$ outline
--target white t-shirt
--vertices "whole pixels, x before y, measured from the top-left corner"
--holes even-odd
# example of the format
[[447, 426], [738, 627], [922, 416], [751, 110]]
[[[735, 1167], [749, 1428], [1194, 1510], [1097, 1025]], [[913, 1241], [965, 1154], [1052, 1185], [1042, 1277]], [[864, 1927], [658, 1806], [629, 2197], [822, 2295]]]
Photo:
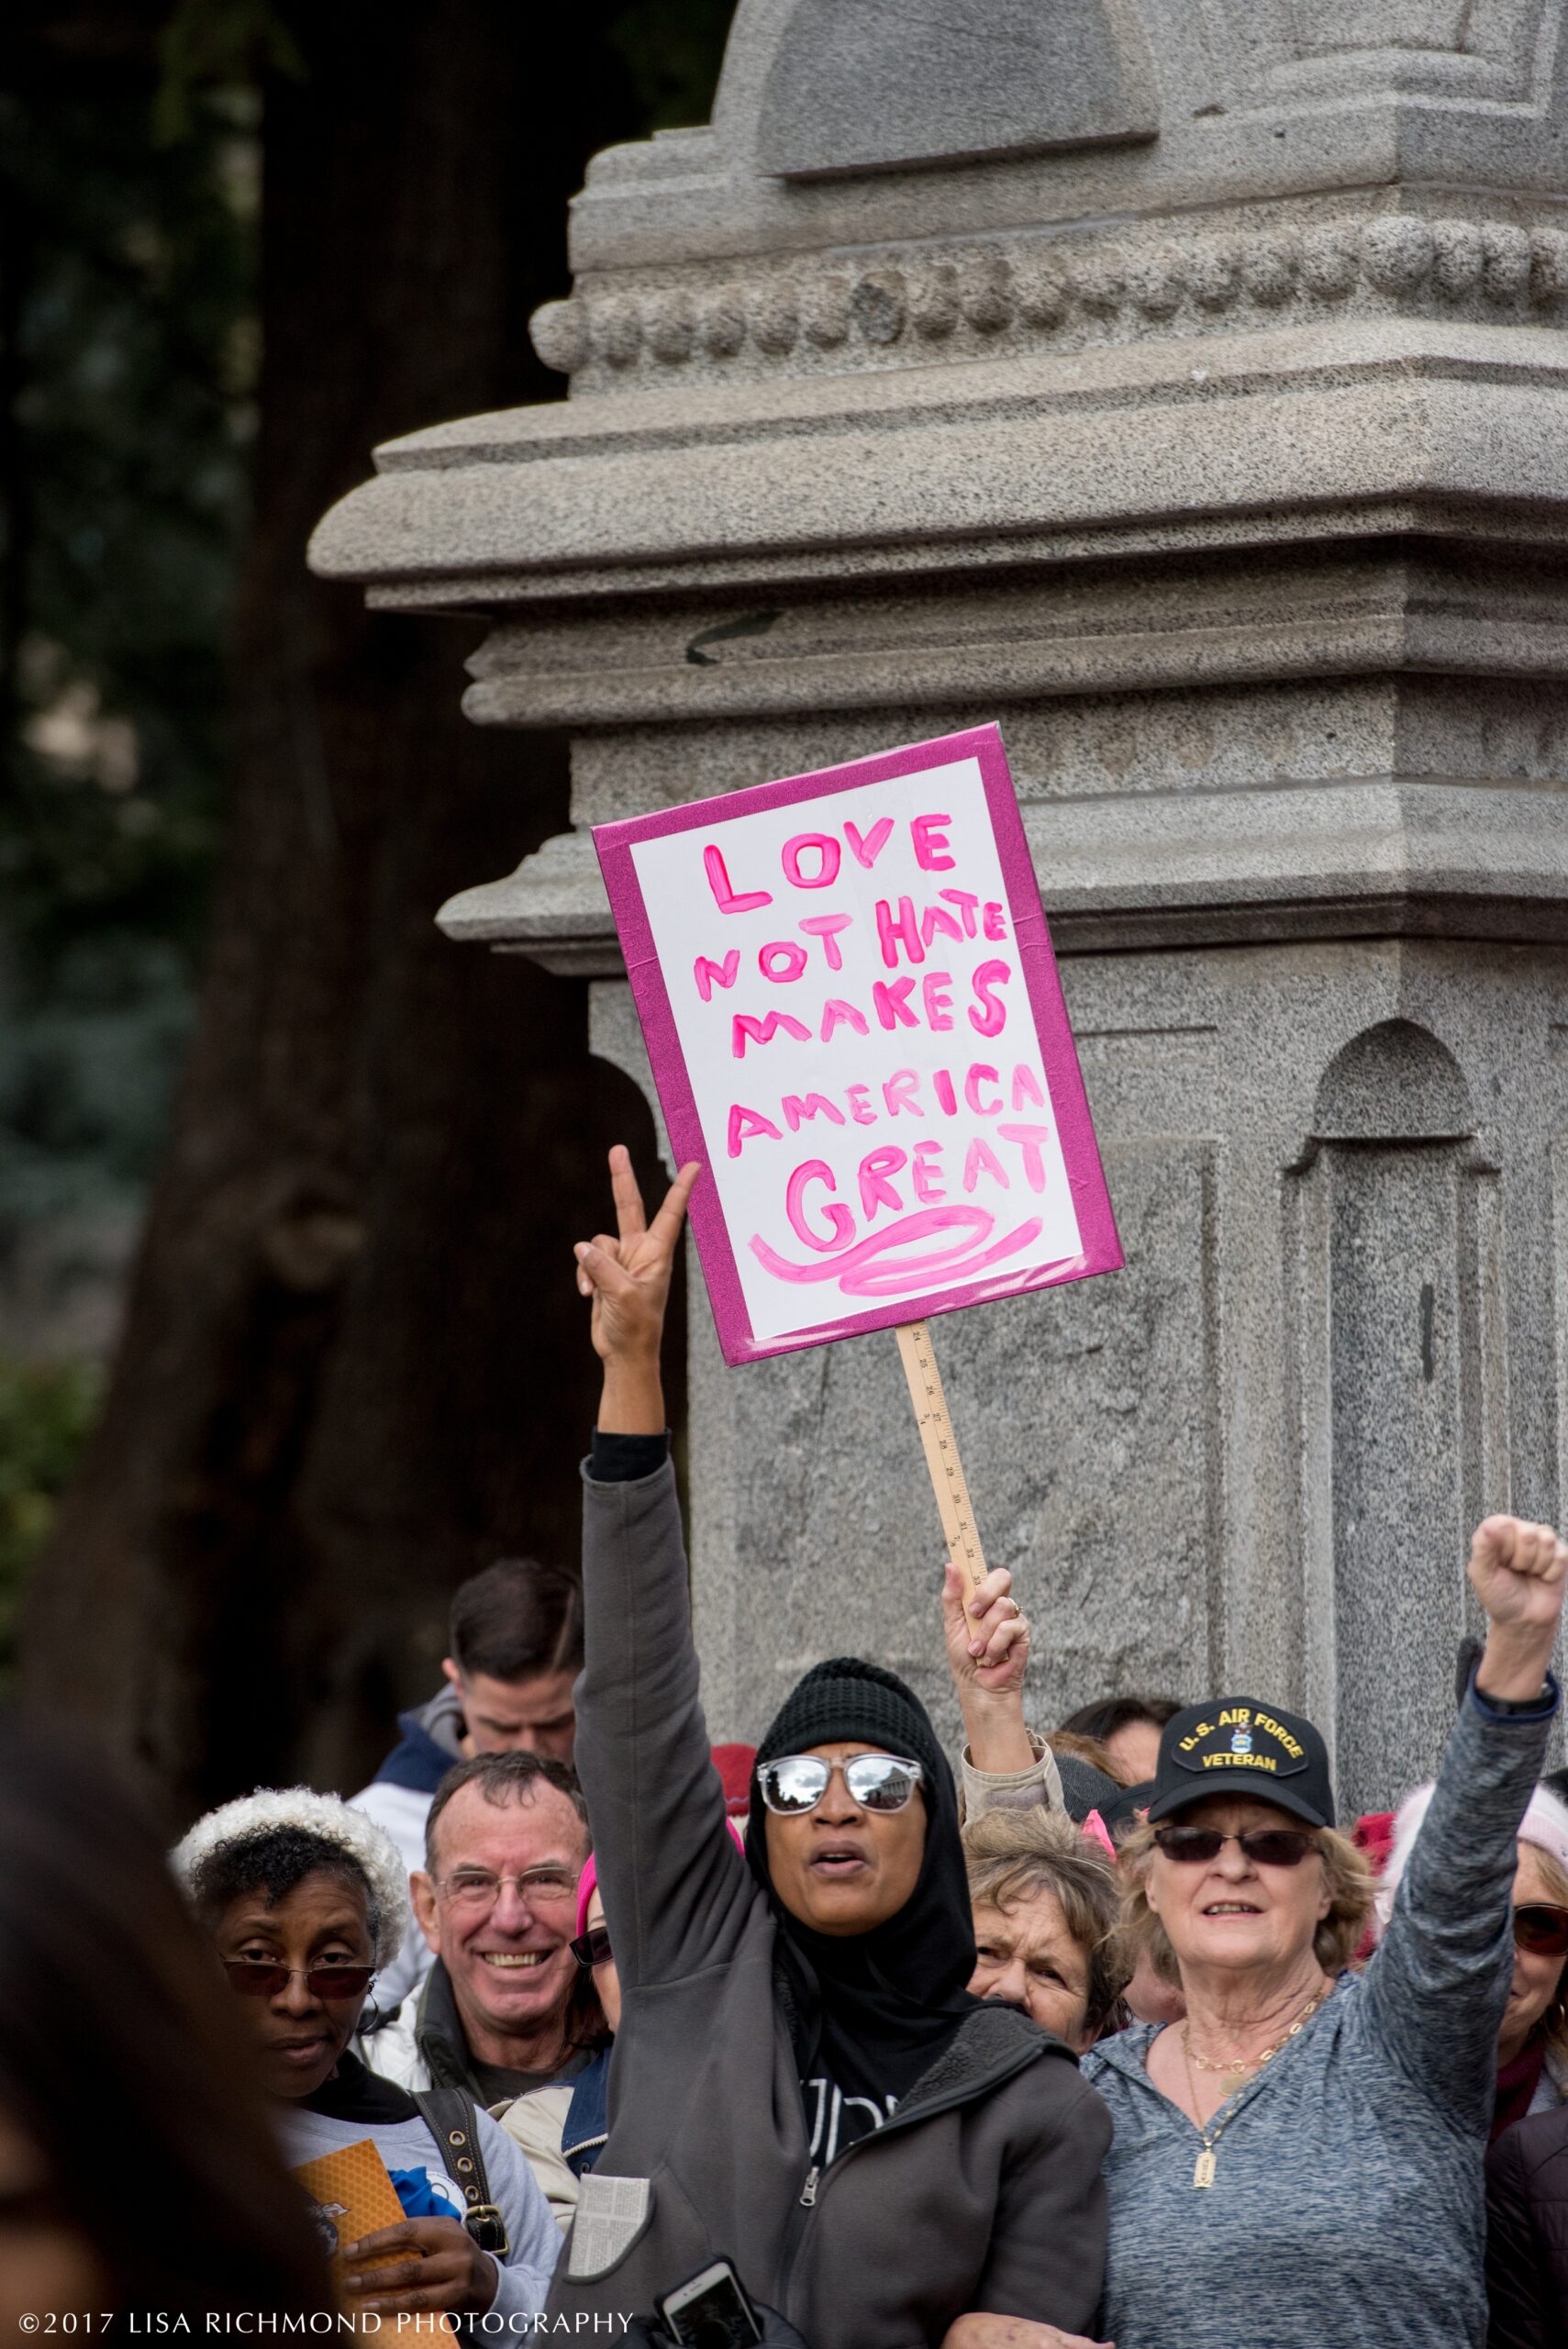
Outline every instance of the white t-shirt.
[[[497, 2261], [498, 2279], [494, 2309], [500, 2315], [532, 2313], [543, 2308], [562, 2240], [549, 2205], [519, 2148], [481, 2108], [476, 2112], [476, 2137], [494, 2201], [503, 2214], [510, 2244], [506, 2258]], [[282, 2105], [279, 2132], [284, 2159], [291, 2168], [371, 2137], [389, 2171], [423, 2168], [436, 2197], [450, 2203], [452, 2216], [461, 2221], [464, 2206], [461, 2192], [448, 2176], [436, 2141], [419, 2115], [394, 2121], [328, 2116], [302, 2105]]]

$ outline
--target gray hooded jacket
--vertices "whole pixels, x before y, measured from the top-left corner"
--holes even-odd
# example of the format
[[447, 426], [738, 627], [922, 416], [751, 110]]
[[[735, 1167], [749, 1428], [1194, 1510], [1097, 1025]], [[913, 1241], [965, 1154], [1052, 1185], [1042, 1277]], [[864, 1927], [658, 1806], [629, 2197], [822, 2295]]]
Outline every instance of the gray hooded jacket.
[[717, 2255], [729, 2255], [753, 2298], [780, 2310], [815, 2349], [934, 2349], [959, 2314], [984, 2310], [1087, 2332], [1100, 2297], [1106, 2222], [1099, 2167], [1110, 2136], [1106, 2112], [1065, 2047], [1010, 2009], [979, 2006], [889, 2120], [819, 2171], [810, 2164], [804, 2102], [775, 1963], [776, 1927], [765, 1897], [725, 1828], [722, 1789], [710, 1760], [689, 1620], [686, 1562], [672, 1467], [626, 1483], [584, 1483], [585, 1670], [577, 1686], [577, 1762], [593, 1817], [597, 1868], [624, 1999], [610, 2081], [608, 2143], [589, 2178], [551, 2289], [554, 2314], [640, 2312]]

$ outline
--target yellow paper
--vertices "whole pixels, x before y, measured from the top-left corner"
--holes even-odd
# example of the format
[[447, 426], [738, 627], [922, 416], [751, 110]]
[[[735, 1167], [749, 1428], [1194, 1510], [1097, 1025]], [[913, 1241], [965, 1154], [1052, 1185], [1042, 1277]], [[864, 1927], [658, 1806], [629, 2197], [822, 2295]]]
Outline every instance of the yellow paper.
[[[338, 2247], [402, 2221], [405, 2214], [389, 2174], [374, 2142], [367, 2137], [296, 2167], [294, 2174], [316, 2206], [335, 2282], [346, 2307], [352, 2309], [352, 2297], [342, 2293], [342, 2267]], [[388, 2264], [404, 2254], [391, 2253], [367, 2266], [371, 2268]]]

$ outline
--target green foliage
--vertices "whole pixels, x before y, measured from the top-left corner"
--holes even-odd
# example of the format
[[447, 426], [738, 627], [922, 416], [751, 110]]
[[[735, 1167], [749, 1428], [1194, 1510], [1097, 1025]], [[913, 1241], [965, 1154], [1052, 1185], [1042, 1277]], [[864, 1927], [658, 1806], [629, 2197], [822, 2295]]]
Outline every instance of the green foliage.
[[0, 1359], [0, 1684], [12, 1669], [17, 1610], [27, 1571], [50, 1528], [59, 1500], [72, 1475], [96, 1408], [101, 1386], [100, 1372], [94, 1364], [24, 1365]]
[[6, 567], [0, 628], [0, 1290], [24, 1231], [52, 1216], [129, 1213], [156, 1161], [189, 1012], [222, 801], [226, 637], [245, 511], [256, 353], [253, 295], [257, 157], [253, 101], [222, 93], [190, 101], [190, 136], [175, 148], [150, 139], [148, 83], [131, 78], [38, 101], [0, 90], [0, 206], [7, 263], [0, 304], [0, 514]]

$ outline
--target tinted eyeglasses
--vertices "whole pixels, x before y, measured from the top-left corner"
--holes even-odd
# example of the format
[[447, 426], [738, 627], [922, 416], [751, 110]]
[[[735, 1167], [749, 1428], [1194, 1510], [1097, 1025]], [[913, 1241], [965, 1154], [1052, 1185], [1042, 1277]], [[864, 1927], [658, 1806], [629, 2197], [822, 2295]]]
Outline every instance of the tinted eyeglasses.
[[1513, 1913], [1514, 1938], [1520, 1948], [1535, 1954], [1556, 1956], [1568, 1954], [1568, 1908], [1548, 1903], [1525, 1903], [1515, 1907]]
[[785, 1755], [759, 1765], [757, 1779], [767, 1809], [781, 1816], [799, 1816], [815, 1809], [827, 1794], [834, 1772], [841, 1772], [851, 1798], [862, 1809], [879, 1813], [893, 1813], [906, 1807], [924, 1776], [919, 1762], [882, 1753], [861, 1753], [843, 1760], [811, 1754]]
[[582, 1935], [572, 1940], [569, 1946], [579, 1965], [588, 1969], [607, 1962], [612, 1958], [610, 1937], [606, 1927], [602, 1924], [591, 1928]]
[[1320, 1847], [1311, 1831], [1293, 1829], [1258, 1829], [1231, 1837], [1211, 1828], [1176, 1824], [1155, 1829], [1154, 1842], [1166, 1857], [1181, 1865], [1212, 1864], [1227, 1842], [1235, 1842], [1251, 1865], [1289, 1868], [1297, 1866]]
[[528, 1907], [553, 1907], [576, 1897], [577, 1874], [573, 1871], [544, 1864], [515, 1875], [498, 1875], [484, 1868], [462, 1867], [437, 1882], [438, 1895], [454, 1908], [476, 1913], [495, 1908], [506, 1883], [515, 1884], [519, 1898]]
[[325, 2001], [344, 2000], [364, 1995], [374, 1976], [375, 1967], [361, 1964], [326, 1964], [307, 1968], [287, 1966], [283, 1964], [240, 1958], [223, 1961], [230, 1987], [238, 1994], [267, 1998], [282, 1994], [294, 1976], [302, 1976], [311, 1997]]

